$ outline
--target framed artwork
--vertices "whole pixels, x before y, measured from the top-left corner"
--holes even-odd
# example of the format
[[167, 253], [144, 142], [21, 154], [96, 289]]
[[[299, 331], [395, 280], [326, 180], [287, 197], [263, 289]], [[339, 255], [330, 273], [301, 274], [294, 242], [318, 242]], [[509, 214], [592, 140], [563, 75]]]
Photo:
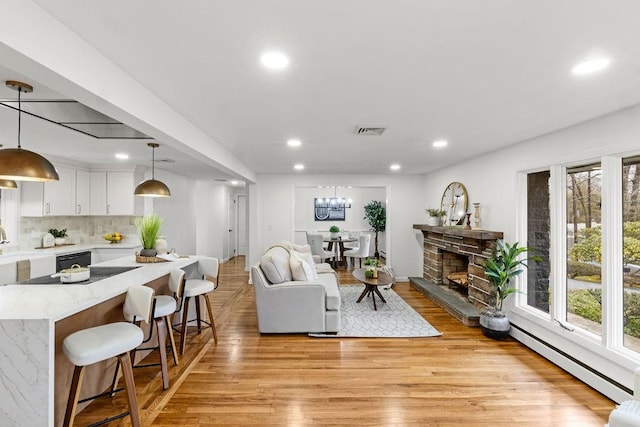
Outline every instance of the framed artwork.
[[333, 206], [329, 203], [325, 203], [325, 199], [314, 198], [314, 221], [345, 221], [345, 206]]

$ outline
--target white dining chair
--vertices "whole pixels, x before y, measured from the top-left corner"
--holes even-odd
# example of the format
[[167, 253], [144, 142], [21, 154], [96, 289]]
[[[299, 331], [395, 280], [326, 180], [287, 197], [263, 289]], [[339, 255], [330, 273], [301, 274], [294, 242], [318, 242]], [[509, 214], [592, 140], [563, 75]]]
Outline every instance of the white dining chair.
[[344, 256], [352, 260], [352, 263], [355, 267], [355, 258], [359, 258], [359, 267], [362, 268], [362, 259], [370, 256], [370, 246], [371, 234], [364, 234], [360, 236], [359, 241], [358, 247], [348, 251], [344, 251]]
[[320, 234], [307, 234], [307, 242], [311, 248], [312, 254], [320, 257], [321, 262], [325, 262], [325, 260], [333, 258], [335, 259], [335, 252], [326, 251], [323, 247], [323, 236]]

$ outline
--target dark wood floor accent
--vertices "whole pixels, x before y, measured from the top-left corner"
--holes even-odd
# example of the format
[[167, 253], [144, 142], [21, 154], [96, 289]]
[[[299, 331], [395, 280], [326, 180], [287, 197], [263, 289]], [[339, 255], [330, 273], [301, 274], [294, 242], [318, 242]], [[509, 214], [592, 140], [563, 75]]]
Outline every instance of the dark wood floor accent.
[[[602, 426], [615, 406], [613, 402], [512, 339], [501, 342], [486, 339], [479, 329], [464, 326], [406, 283], [397, 284], [394, 290], [442, 333], [442, 337], [403, 339], [333, 339], [310, 338], [304, 335], [262, 335], [258, 333], [253, 294], [241, 256], [221, 265], [220, 287], [213, 293], [212, 300], [219, 341], [214, 346], [210, 329], [200, 335], [189, 334], [187, 348], [177, 367], [170, 364], [171, 387], [163, 392], [160, 371], [155, 368], [134, 370], [143, 425], [163, 427], [229, 425], [257, 425], [450, 426]], [[120, 411], [127, 403], [123, 395], [101, 402], [94, 402], [76, 417], [79, 426]], [[357, 283], [350, 271], [340, 270], [341, 283]], [[110, 425], [129, 425], [127, 419]]]

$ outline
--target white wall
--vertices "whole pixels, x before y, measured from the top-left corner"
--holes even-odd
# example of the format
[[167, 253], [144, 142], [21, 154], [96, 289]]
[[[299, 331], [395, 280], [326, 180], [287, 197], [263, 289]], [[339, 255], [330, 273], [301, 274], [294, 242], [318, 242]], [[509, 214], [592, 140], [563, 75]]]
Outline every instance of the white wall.
[[394, 268], [399, 277], [422, 276], [422, 248], [412, 227], [413, 223], [424, 223], [426, 219], [424, 211], [424, 178], [420, 175], [389, 175], [258, 175], [257, 185], [251, 185], [249, 191], [251, 226], [255, 228], [250, 233], [249, 265], [255, 263], [266, 249], [273, 244], [284, 240], [293, 241], [295, 237], [295, 188], [304, 186], [337, 185], [359, 187], [385, 187], [387, 195], [387, 229], [386, 236], [388, 261]]
[[[604, 155], [631, 154], [640, 154], [640, 105], [628, 109], [505, 148], [426, 175], [424, 179], [424, 187], [427, 204], [434, 206], [439, 203], [442, 193], [450, 181], [461, 181], [467, 188], [470, 203], [480, 202], [483, 229], [503, 231], [507, 241], [525, 241], [526, 237], [517, 235], [519, 224], [519, 190], [517, 183], [518, 172], [533, 170], [555, 164], [573, 164], [587, 162]], [[509, 315], [518, 326], [575, 357], [587, 366], [593, 367], [628, 387], [632, 386], [631, 367], [637, 365], [640, 361], [627, 359], [604, 348], [598, 343], [589, 342], [563, 330], [552, 321], [537, 319], [519, 309]], [[617, 389], [576, 364], [555, 360], [558, 364], [617, 401], [621, 395]], [[547, 349], [520, 333], [524, 341], [531, 341], [530, 345], [543, 354]]]
[[174, 248], [178, 254], [192, 254], [196, 253], [196, 243], [195, 239], [196, 233], [196, 216], [194, 211], [191, 207], [195, 196], [193, 181], [186, 177], [160, 170], [155, 170], [156, 179], [165, 183], [169, 188], [171, 192], [171, 197], [165, 198], [144, 198], [152, 201], [153, 210], [164, 219], [163, 226], [160, 231], [160, 235], [166, 235], [169, 249]]
[[224, 252], [227, 236], [228, 194], [226, 185], [215, 182], [207, 181], [194, 181], [196, 195], [190, 208], [195, 212], [195, 228], [197, 231], [195, 238], [196, 248], [195, 253], [208, 256], [224, 259]]

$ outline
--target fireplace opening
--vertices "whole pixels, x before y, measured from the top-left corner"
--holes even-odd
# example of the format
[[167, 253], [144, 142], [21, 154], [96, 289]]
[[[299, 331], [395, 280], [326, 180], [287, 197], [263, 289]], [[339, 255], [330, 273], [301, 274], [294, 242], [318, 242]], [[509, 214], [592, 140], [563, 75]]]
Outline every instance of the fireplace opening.
[[467, 300], [468, 294], [467, 290], [468, 286], [468, 267], [469, 261], [468, 256], [447, 251], [442, 251], [442, 284], [448, 285], [449, 288], [457, 292], [462, 297]]

